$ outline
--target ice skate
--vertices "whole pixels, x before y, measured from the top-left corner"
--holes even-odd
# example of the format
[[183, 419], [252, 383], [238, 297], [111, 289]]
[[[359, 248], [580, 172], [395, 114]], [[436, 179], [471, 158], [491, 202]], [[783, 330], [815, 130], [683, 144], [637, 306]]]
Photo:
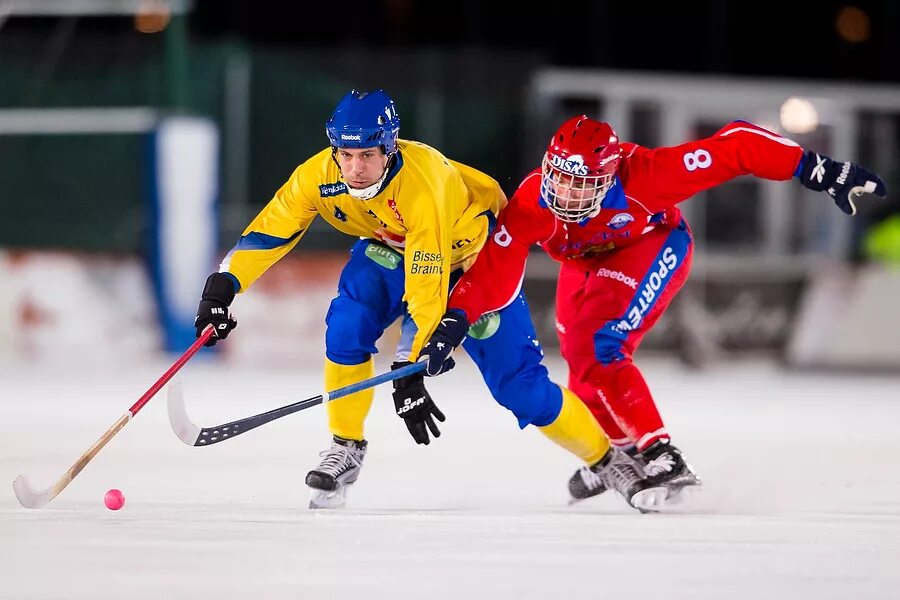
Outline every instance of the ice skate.
[[320, 453], [323, 458], [318, 467], [307, 474], [305, 481], [311, 492], [309, 508], [313, 509], [326, 508], [342, 508], [346, 503], [346, 496], [347, 488], [355, 482], [358, 478], [368, 445], [365, 440], [360, 441], [348, 440], [335, 436], [330, 448]]
[[[606, 491], [607, 489], [599, 475], [588, 466], [583, 466], [575, 472], [569, 480], [568, 485], [570, 496], [569, 504], [573, 504], [582, 500], [599, 495]], [[640, 467], [640, 459], [635, 445], [630, 445], [620, 449], [623, 453], [637, 461]]]
[[635, 460], [617, 448], [612, 447], [602, 459], [589, 468], [599, 479], [605, 489], [612, 489], [620, 493], [631, 506], [643, 512], [657, 511], [664, 503], [668, 494], [668, 489], [663, 485], [653, 483], [644, 477], [639, 466]]
[[685, 491], [696, 486], [700, 486], [702, 482], [688, 463], [679, 449], [666, 441], [662, 440], [655, 442], [641, 453], [643, 464], [644, 475], [652, 484], [665, 486], [668, 491], [666, 502], [670, 504], [683, 500], [683, 496]]

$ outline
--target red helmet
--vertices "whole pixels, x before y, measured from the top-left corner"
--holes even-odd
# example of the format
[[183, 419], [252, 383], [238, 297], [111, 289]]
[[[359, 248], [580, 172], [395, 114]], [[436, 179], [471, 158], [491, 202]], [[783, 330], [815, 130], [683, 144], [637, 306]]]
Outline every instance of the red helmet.
[[599, 213], [603, 199], [613, 183], [621, 156], [617, 135], [609, 124], [597, 121], [581, 115], [565, 122], [552, 137], [542, 162], [541, 196], [548, 207], [561, 221], [578, 222], [595, 216]]

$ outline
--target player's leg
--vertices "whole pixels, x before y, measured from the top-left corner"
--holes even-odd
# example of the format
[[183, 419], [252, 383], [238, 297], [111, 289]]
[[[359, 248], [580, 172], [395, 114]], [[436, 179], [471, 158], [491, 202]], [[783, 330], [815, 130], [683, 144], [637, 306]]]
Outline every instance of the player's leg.
[[[675, 489], [695, 477], [679, 451], [669, 443], [669, 436], [645, 379], [631, 358], [643, 337], [657, 322], [688, 277], [692, 256], [690, 233], [686, 227], [653, 232], [636, 244], [612, 253], [597, 272], [582, 274], [580, 280], [569, 273], [560, 276], [559, 299], [577, 292], [583, 300], [577, 305], [563, 303], [560, 318], [562, 327], [560, 335], [572, 378], [578, 381], [583, 399], [599, 415], [609, 412], [621, 432], [635, 444], [645, 465], [645, 472], [654, 482], [665, 483]], [[578, 481], [574, 475], [570, 483]]]
[[515, 415], [521, 428], [533, 424], [551, 441], [582, 459], [607, 486], [617, 490], [636, 508], [651, 509], [659, 500], [661, 490], [648, 485], [631, 461], [624, 460], [620, 452], [610, 447], [608, 439], [583, 402], [571, 391], [552, 382], [546, 368], [541, 362], [543, 355], [524, 297], [520, 294], [510, 305], [498, 312], [487, 315], [473, 325], [463, 346], [478, 366], [494, 398]]
[[[375, 375], [372, 356], [377, 351], [376, 343], [386, 329], [403, 311], [404, 272], [401, 254], [372, 240], [361, 240], [351, 249], [351, 257], [341, 273], [337, 296], [332, 302], [326, 316], [326, 341], [325, 386], [330, 390], [352, 384]], [[364, 437], [364, 422], [374, 398], [374, 389], [368, 389], [327, 403], [328, 425], [333, 437], [332, 446], [323, 452], [320, 464], [307, 475], [306, 484], [324, 494], [314, 494], [310, 507], [337, 506], [343, 504], [345, 488], [358, 478], [367, 447]]]

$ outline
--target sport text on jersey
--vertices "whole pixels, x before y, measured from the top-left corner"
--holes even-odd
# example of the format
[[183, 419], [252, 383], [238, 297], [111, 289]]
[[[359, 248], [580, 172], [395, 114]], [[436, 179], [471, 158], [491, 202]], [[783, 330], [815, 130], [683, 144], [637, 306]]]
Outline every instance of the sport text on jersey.
[[636, 299], [637, 303], [632, 306], [626, 317], [614, 326], [613, 330], [620, 332], [631, 331], [639, 326], [644, 316], [652, 306], [661, 287], [665, 284], [677, 267], [679, 260], [677, 253], [671, 246], [667, 246], [664, 250], [661, 257], [657, 262], [656, 268], [645, 278], [645, 282]]

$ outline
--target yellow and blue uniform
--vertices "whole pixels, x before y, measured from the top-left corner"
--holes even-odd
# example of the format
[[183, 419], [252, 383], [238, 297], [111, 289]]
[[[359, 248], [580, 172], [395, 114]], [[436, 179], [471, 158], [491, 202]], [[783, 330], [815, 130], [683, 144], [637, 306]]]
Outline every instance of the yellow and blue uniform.
[[[496, 181], [480, 171], [448, 159], [437, 150], [419, 142], [399, 140], [380, 191], [367, 201], [351, 197], [328, 147], [301, 164], [246, 229], [239, 241], [223, 260], [219, 270], [232, 278], [237, 292], [245, 291], [271, 266], [295, 247], [318, 214], [339, 231], [362, 238], [351, 250], [351, 259], [341, 273], [338, 296], [333, 300], [326, 317], [326, 389], [335, 389], [372, 376], [376, 341], [393, 321], [404, 315], [404, 358], [415, 361], [421, 348], [437, 326], [446, 309], [451, 270], [464, 268], [474, 261], [507, 198]], [[363, 439], [363, 423], [375, 393], [369, 389], [327, 404], [331, 433], [349, 439]]]
[[223, 261], [220, 270], [233, 276], [240, 291], [244, 291], [262, 274], [296, 245], [318, 214], [340, 232], [378, 241], [404, 256], [406, 282], [403, 300], [418, 330], [410, 348], [409, 360], [415, 361], [421, 347], [431, 334], [445, 311], [451, 269], [473, 262], [506, 199], [498, 183], [480, 171], [448, 159], [436, 150], [422, 143], [400, 140], [398, 151], [379, 194], [369, 200], [361, 201], [350, 196], [328, 147], [299, 166], [270, 202], [247, 227], [238, 243]]

